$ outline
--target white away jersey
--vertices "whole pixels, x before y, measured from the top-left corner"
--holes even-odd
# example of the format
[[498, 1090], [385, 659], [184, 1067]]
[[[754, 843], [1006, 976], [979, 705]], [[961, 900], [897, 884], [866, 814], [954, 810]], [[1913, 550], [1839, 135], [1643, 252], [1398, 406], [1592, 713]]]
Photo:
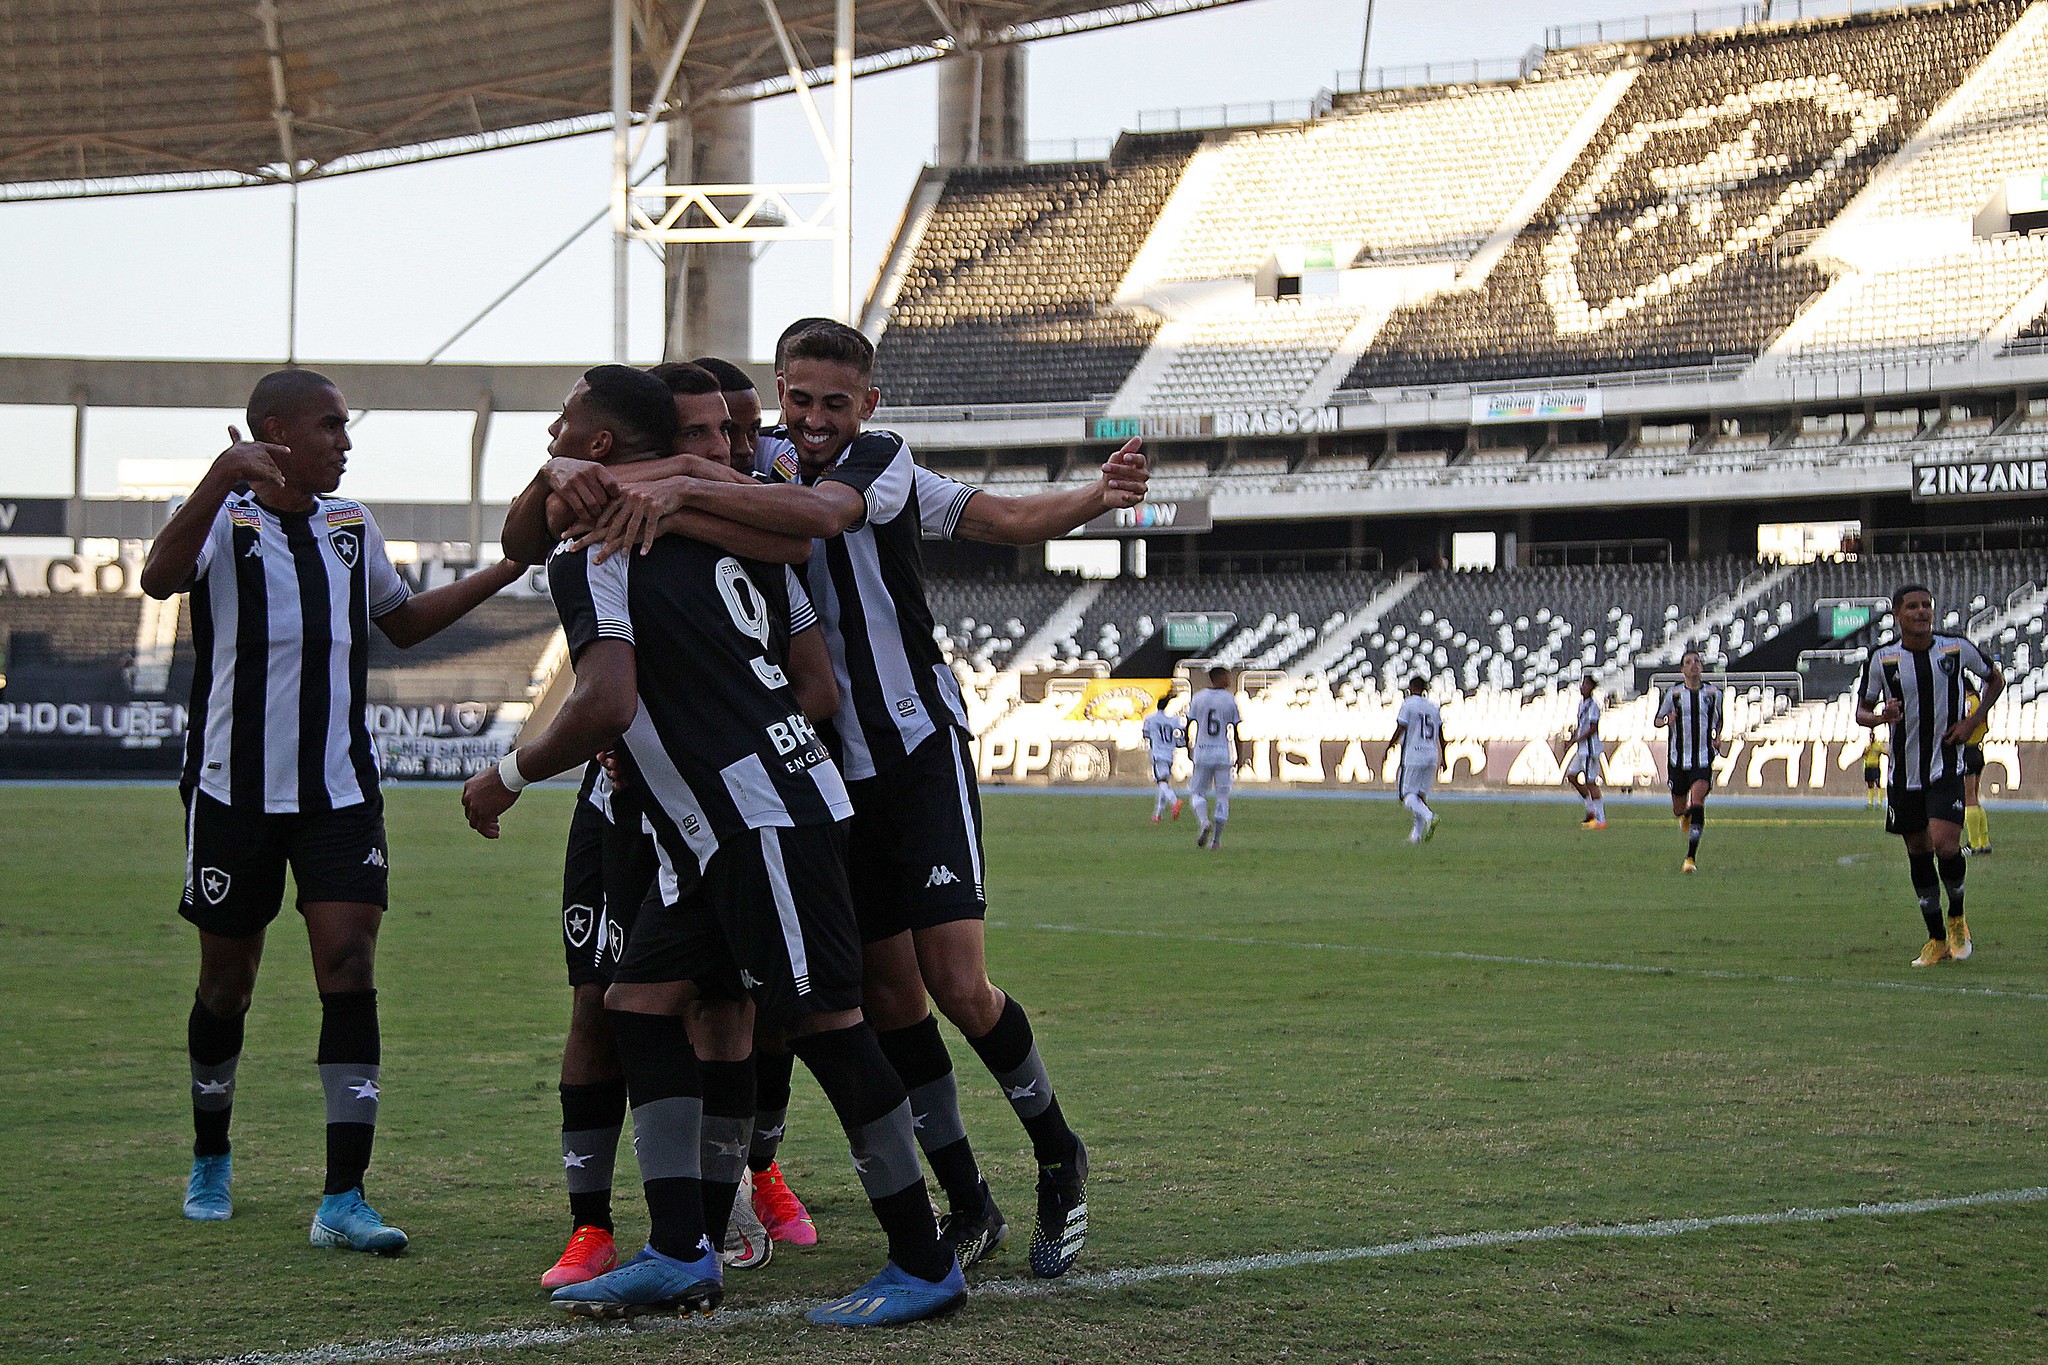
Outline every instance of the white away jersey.
[[1402, 743], [1402, 765], [1434, 768], [1439, 765], [1441, 756], [1442, 717], [1439, 707], [1427, 697], [1411, 694], [1403, 700], [1396, 716], [1396, 724], [1405, 727]]
[[1236, 698], [1232, 693], [1218, 688], [1208, 688], [1193, 694], [1187, 709], [1187, 729], [1192, 738], [1192, 757], [1194, 762], [1209, 764], [1235, 764], [1235, 753], [1229, 727], [1241, 722]]
[[1145, 718], [1142, 725], [1143, 735], [1151, 758], [1155, 760], [1171, 760], [1184, 741], [1186, 726], [1184, 720], [1156, 710]]
[[1596, 697], [1582, 697], [1577, 709], [1573, 732], [1575, 737], [1583, 734], [1585, 738], [1579, 742], [1585, 750], [1596, 755], [1599, 751], [1599, 727], [1601, 712], [1600, 702]]
[[381, 534], [365, 506], [353, 499], [321, 497], [309, 513], [276, 512], [245, 491], [232, 494], [216, 513], [189, 586], [195, 661], [183, 782], [234, 808], [272, 813], [319, 812], [361, 804], [378, 793], [379, 763], [365, 714], [370, 622], [404, 604], [410, 593], [389, 561]]

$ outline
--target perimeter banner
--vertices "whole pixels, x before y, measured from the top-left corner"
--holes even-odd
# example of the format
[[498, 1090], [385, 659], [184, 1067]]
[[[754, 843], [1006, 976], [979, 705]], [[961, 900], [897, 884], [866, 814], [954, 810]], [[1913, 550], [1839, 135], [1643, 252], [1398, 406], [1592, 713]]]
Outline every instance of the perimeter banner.
[[[1715, 790], [1750, 795], [1850, 795], [1864, 792], [1861, 740], [1845, 744], [1816, 740], [1752, 743], [1738, 740], [1715, 766]], [[979, 777], [985, 784], [1082, 785], [1150, 785], [1150, 763], [1144, 750], [1096, 740], [1033, 740], [987, 735], [975, 741]], [[1271, 788], [1384, 789], [1391, 797], [1398, 777], [1399, 753], [1383, 764], [1384, 740], [1262, 739], [1250, 741], [1253, 759], [1237, 771], [1239, 785]], [[1449, 776], [1439, 776], [1440, 790], [1557, 789], [1564, 792], [1561, 746], [1547, 741], [1463, 741], [1449, 745]], [[2039, 798], [2048, 786], [2048, 743], [1987, 743], [1984, 795]], [[1613, 790], [1665, 792], [1667, 781], [1663, 745], [1633, 741], [1606, 745], [1604, 783]], [[1184, 755], [1175, 761], [1175, 781], [1186, 781], [1189, 760]]]

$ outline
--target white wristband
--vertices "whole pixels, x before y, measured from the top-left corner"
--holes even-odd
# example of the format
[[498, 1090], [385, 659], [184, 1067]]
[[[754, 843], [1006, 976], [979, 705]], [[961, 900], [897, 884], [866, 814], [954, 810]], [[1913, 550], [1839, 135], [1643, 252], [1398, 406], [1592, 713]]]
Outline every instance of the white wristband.
[[513, 793], [519, 793], [529, 782], [520, 772], [516, 759], [516, 750], [508, 750], [500, 760], [498, 766], [498, 773], [507, 790]]

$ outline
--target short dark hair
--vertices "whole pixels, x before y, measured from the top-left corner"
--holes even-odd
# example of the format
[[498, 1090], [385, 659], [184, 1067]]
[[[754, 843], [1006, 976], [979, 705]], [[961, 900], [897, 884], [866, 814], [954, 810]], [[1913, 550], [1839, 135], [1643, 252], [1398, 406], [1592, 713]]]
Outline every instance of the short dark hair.
[[1681, 667], [1686, 659], [1690, 657], [1700, 657], [1704, 664], [1704, 659], [1702, 650], [1696, 647], [1688, 647], [1682, 653], [1679, 662]]
[[834, 319], [819, 317], [805, 317], [797, 320], [785, 328], [778, 338], [774, 355], [774, 367], [778, 373], [785, 368], [787, 347], [795, 337], [816, 326], [832, 324]]
[[1418, 674], [1411, 677], [1408, 684], [1408, 691], [1413, 694], [1419, 694], [1427, 690], [1428, 680], [1425, 675]]
[[1156, 709], [1162, 711], [1166, 709], [1171, 699], [1170, 695], [1158, 697], [1156, 704]]
[[1210, 667], [1207, 676], [1213, 685], [1229, 677], [1229, 668], [1219, 665]]
[[262, 423], [272, 417], [285, 417], [292, 414], [313, 395], [324, 390], [340, 391], [332, 380], [314, 371], [294, 367], [271, 372], [261, 377], [251, 391], [244, 413], [252, 439], [260, 440]]
[[1919, 592], [1928, 594], [1931, 601], [1933, 597], [1932, 589], [1922, 583], [1909, 583], [1898, 587], [1892, 595], [1891, 604], [1894, 611], [1898, 610], [1902, 605], [1905, 598], [1912, 593]]
[[752, 392], [757, 388], [751, 377], [739, 366], [722, 358], [706, 356], [698, 358], [691, 363], [711, 374], [717, 381], [721, 392], [729, 393]]
[[700, 395], [721, 392], [723, 387], [716, 376], [707, 369], [693, 362], [664, 362], [648, 368], [647, 373], [663, 382], [671, 394]]
[[828, 321], [808, 328], [791, 338], [782, 349], [782, 368], [799, 359], [848, 365], [864, 378], [872, 374], [874, 363], [874, 347], [864, 334], [846, 325]]
[[673, 448], [677, 433], [677, 419], [669, 385], [649, 372], [626, 365], [608, 364], [592, 368], [583, 374], [591, 405], [606, 417], [623, 454], [652, 453], [666, 456]]

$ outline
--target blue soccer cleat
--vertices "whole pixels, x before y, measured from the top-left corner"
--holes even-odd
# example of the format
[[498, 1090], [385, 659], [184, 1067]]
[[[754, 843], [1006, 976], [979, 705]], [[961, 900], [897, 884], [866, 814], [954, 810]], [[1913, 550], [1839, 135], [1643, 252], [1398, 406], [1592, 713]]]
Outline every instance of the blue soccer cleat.
[[967, 1297], [965, 1278], [956, 1259], [943, 1279], [935, 1282], [917, 1278], [888, 1261], [881, 1272], [851, 1293], [809, 1311], [805, 1317], [811, 1324], [848, 1327], [870, 1327], [907, 1324], [936, 1316], [958, 1307]]
[[230, 1219], [232, 1212], [230, 1189], [232, 1175], [231, 1153], [194, 1157], [183, 1206], [183, 1217], [197, 1221], [216, 1221]]
[[311, 1226], [310, 1241], [314, 1246], [361, 1251], [394, 1256], [408, 1246], [408, 1236], [400, 1229], [385, 1224], [381, 1216], [365, 1201], [361, 1188], [357, 1187], [343, 1193], [324, 1196]]
[[710, 1314], [723, 1299], [722, 1267], [719, 1253], [703, 1240], [700, 1255], [689, 1262], [659, 1252], [648, 1246], [619, 1268], [582, 1283], [562, 1287], [553, 1293], [550, 1303], [572, 1316], [606, 1319], [619, 1319], [659, 1313]]

